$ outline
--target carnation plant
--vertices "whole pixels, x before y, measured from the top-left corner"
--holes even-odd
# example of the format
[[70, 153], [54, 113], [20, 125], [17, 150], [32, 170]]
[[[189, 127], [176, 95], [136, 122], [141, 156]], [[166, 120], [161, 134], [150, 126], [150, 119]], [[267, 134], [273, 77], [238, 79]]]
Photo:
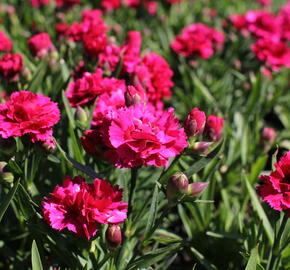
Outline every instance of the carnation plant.
[[1, 23], [0, 36], [0, 269], [98, 269], [103, 270], [164, 269], [188, 269], [279, 270], [290, 269], [290, 118], [289, 114], [290, 6], [286, 1], [258, 1], [126, 0], [33, 0], [25, 1], [11, 0], [0, 4]]

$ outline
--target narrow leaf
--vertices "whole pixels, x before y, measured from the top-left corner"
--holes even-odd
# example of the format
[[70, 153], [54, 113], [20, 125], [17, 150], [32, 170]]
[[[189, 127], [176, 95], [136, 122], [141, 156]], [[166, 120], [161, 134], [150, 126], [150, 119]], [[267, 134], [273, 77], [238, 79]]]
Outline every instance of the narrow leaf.
[[221, 150], [223, 146], [223, 141], [221, 141], [215, 149], [205, 157], [202, 158], [196, 162], [190, 167], [185, 171], [185, 173], [188, 178], [202, 169], [211, 161], [220, 154]]
[[253, 188], [249, 182], [249, 181], [246, 175], [243, 178], [247, 189], [249, 193], [252, 203], [254, 208], [261, 220], [262, 220], [264, 229], [269, 240], [272, 245], [274, 241], [274, 233], [271, 225], [260, 203], [255, 190]]
[[20, 180], [20, 178], [18, 178], [14, 184], [13, 188], [10, 190], [6, 196], [2, 201], [0, 207], [0, 223], [5, 213], [13, 198], [18, 188]]
[[153, 195], [151, 204], [148, 218], [145, 231], [145, 239], [147, 238], [148, 234], [151, 230], [154, 227], [157, 214], [158, 206], [158, 199], [159, 191], [157, 183], [155, 186]]
[[256, 247], [252, 249], [250, 257], [246, 267], [245, 270], [256, 270], [258, 262], [258, 246], [256, 246]]
[[34, 239], [32, 243], [31, 254], [32, 266], [32, 270], [43, 270], [42, 264], [39, 252], [35, 241]]

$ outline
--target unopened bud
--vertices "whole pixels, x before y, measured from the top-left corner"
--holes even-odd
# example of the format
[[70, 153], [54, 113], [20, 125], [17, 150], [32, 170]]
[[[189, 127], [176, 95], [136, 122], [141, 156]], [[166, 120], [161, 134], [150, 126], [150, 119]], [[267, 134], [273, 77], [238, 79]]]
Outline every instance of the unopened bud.
[[206, 117], [204, 112], [199, 110], [198, 108], [193, 108], [187, 116], [185, 120], [183, 125], [186, 133], [188, 137], [191, 137], [196, 136], [202, 133], [204, 129], [206, 121]]
[[106, 232], [106, 240], [109, 246], [113, 248], [115, 248], [119, 246], [122, 242], [122, 232], [120, 226], [115, 224], [113, 224], [109, 226]]
[[6, 165], [8, 164], [5, 162], [0, 162], [0, 175], [1, 179], [5, 181], [5, 182], [12, 183], [14, 179], [14, 177], [13, 173], [10, 172], [8, 167]]
[[201, 194], [205, 190], [208, 185], [208, 182], [194, 182], [196, 183], [192, 183], [188, 185], [187, 191], [187, 195], [192, 196], [197, 196]]
[[146, 101], [146, 94], [143, 88], [141, 87], [129, 85], [127, 88], [127, 90], [125, 93], [125, 102], [127, 107], [134, 105], [147, 102]]
[[274, 129], [269, 127], [265, 127], [262, 131], [262, 137], [263, 143], [267, 144], [272, 145], [273, 143], [276, 139], [276, 134]]
[[207, 154], [208, 152], [209, 147], [214, 143], [212, 142], [205, 142], [201, 141], [203, 142], [196, 142], [194, 145], [194, 150], [198, 152], [203, 154]]
[[177, 172], [169, 178], [166, 191], [168, 200], [171, 200], [179, 197], [186, 193], [186, 190], [187, 192], [189, 182], [187, 177], [186, 176], [186, 175], [181, 172]]
[[82, 129], [86, 129], [88, 122], [88, 116], [86, 112], [83, 108], [78, 106], [77, 109], [76, 113], [77, 121]]
[[223, 128], [224, 122], [222, 118], [214, 115], [212, 115], [207, 118], [204, 133], [205, 137], [210, 140], [216, 142], [220, 140], [222, 135]]

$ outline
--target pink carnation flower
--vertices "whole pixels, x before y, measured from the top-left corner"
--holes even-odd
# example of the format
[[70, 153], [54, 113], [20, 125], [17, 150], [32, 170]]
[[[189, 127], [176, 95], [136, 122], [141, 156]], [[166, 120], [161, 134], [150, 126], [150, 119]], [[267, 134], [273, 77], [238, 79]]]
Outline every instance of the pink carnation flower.
[[171, 48], [178, 54], [184, 57], [193, 57], [197, 55], [202, 58], [207, 59], [213, 55], [215, 50], [220, 48], [224, 42], [224, 34], [220, 32], [213, 28], [208, 27], [200, 22], [196, 24], [192, 24], [188, 26], [183, 29], [181, 34], [176, 36], [175, 40], [173, 40], [171, 44]]
[[157, 111], [153, 106], [140, 104], [134, 106], [121, 108], [110, 113], [106, 118], [99, 130], [101, 134], [104, 144], [109, 148], [104, 154], [105, 158], [117, 167], [124, 167], [129, 168], [144, 165], [146, 166], [153, 165], [158, 167], [163, 166], [167, 166], [169, 158], [180, 154], [187, 145], [186, 136], [183, 129], [179, 129], [179, 119], [174, 116], [172, 107], [166, 111]]
[[282, 38], [283, 38], [289, 41], [290, 39], [290, 26], [289, 28], [290, 22], [290, 1], [288, 1], [288, 3], [282, 7], [278, 15], [278, 19], [281, 30]]
[[129, 6], [137, 9], [138, 8], [142, 7], [142, 6], [147, 9], [150, 15], [154, 15], [156, 13], [157, 7], [157, 3], [156, 1], [144, 0], [125, 0], [124, 3]]
[[141, 60], [140, 58], [140, 54], [142, 42], [142, 38], [140, 32], [136, 31], [129, 31], [127, 34], [126, 40], [124, 46], [123, 44], [122, 50], [124, 51], [123, 60], [123, 68], [126, 72], [131, 73], [133, 72]]
[[256, 0], [258, 4], [259, 4], [263, 6], [270, 6], [272, 4], [272, 0]]
[[54, 229], [61, 231], [65, 229], [75, 233], [77, 237], [85, 237], [89, 239], [94, 236], [98, 230], [98, 224], [117, 224], [123, 222], [127, 217], [127, 203], [122, 203], [122, 190], [117, 186], [113, 187], [108, 181], [96, 178], [94, 180], [94, 184], [88, 184], [80, 175], [72, 179], [68, 177], [65, 178], [62, 186], [56, 186], [53, 192], [42, 202], [44, 218], [47, 223]]
[[223, 128], [224, 122], [222, 118], [214, 115], [211, 115], [207, 117], [206, 122], [204, 133], [207, 138], [213, 141], [218, 141], [221, 139]]
[[99, 54], [98, 61], [100, 67], [104, 67], [106, 69], [110, 71], [114, 71], [116, 67], [120, 60], [121, 48], [114, 44], [110, 44], [112, 45], [107, 45], [103, 51]]
[[265, 62], [269, 66], [275, 71], [278, 71], [282, 66], [290, 68], [290, 48], [284, 42], [280, 41], [275, 41], [271, 39], [269, 39], [271, 40], [261, 39], [252, 45], [252, 50], [258, 59]]
[[80, 0], [56, 0], [56, 3], [57, 7], [70, 7], [77, 4], [80, 4]]
[[264, 202], [269, 203], [272, 208], [279, 211], [288, 211], [288, 216], [290, 216], [290, 157], [290, 151], [288, 151], [285, 156], [281, 158], [279, 162], [274, 164], [276, 169], [268, 175], [261, 175], [258, 179], [263, 183], [258, 187], [258, 191]]
[[103, 0], [101, 1], [101, 5], [105, 10], [109, 11], [120, 8], [121, 4], [121, 0]]
[[48, 5], [50, 2], [50, 0], [30, 0], [31, 5], [37, 8], [41, 6]]
[[0, 73], [6, 80], [13, 81], [18, 79], [19, 74], [21, 71], [23, 67], [23, 65], [22, 56], [19, 54], [11, 54], [10, 53], [3, 55], [0, 59]]
[[105, 32], [101, 29], [95, 28], [93, 28], [85, 34], [83, 36], [83, 40], [82, 38], [83, 44], [83, 46], [88, 56], [93, 57], [97, 57], [105, 48], [107, 44], [107, 36]]
[[99, 96], [95, 106], [94, 113], [93, 112], [92, 126], [96, 128], [98, 126], [102, 124], [104, 119], [110, 112], [125, 106], [125, 100], [124, 96], [125, 90], [125, 84], [117, 88], [113, 91], [105, 93]]
[[2, 51], [6, 51], [8, 52], [12, 50], [13, 45], [11, 41], [4, 33], [0, 31], [0, 52]]
[[279, 40], [281, 35], [281, 30], [278, 18], [271, 13], [263, 10], [248, 10], [245, 14], [239, 15], [231, 15], [230, 18], [235, 28], [251, 34], [257, 37], [271, 39], [275, 40]]
[[45, 33], [41, 33], [32, 37], [28, 40], [28, 44], [29, 48], [33, 55], [40, 57], [42, 57], [48, 54], [48, 52], [52, 51], [53, 49], [53, 45], [50, 38], [49, 34]]
[[102, 70], [98, 69], [94, 74], [88, 73], [90, 72], [85, 72], [82, 77], [73, 82], [69, 86], [70, 90], [66, 91], [66, 95], [69, 100], [72, 107], [75, 107], [84, 105], [95, 100], [98, 95], [109, 92], [114, 91], [120, 88], [125, 89], [125, 81], [114, 78], [103, 78]]
[[188, 137], [192, 136], [196, 136], [203, 133], [206, 121], [206, 117], [204, 112], [199, 110], [198, 108], [193, 108], [187, 116], [185, 120], [183, 125], [186, 133]]
[[25, 135], [29, 135], [32, 142], [41, 141], [51, 144], [52, 128], [60, 119], [60, 112], [58, 108], [57, 103], [51, 102], [50, 98], [46, 97], [41, 94], [36, 94], [26, 91], [20, 91], [18, 92], [14, 92], [6, 103], [0, 105], [0, 134], [2, 138], [17, 137]]
[[149, 101], [156, 105], [161, 102], [163, 98], [171, 98], [171, 91], [170, 89], [174, 84], [172, 80], [173, 72], [170, 68], [166, 60], [157, 54], [152, 52], [144, 56], [140, 65], [136, 68], [134, 76], [134, 84], [138, 87], [143, 87], [145, 90]]

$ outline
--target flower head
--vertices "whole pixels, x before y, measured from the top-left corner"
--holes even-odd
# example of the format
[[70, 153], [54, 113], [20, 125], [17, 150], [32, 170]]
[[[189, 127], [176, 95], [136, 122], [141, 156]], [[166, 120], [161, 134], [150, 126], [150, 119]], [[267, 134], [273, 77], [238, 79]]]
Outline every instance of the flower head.
[[89, 239], [95, 235], [98, 230], [98, 224], [117, 224], [123, 222], [127, 217], [127, 203], [122, 203], [122, 190], [117, 186], [113, 187], [108, 181], [96, 178], [93, 184], [88, 184], [80, 175], [72, 179], [68, 177], [65, 178], [62, 186], [56, 186], [53, 192], [42, 202], [44, 218], [49, 225], [54, 229], [61, 231], [65, 229], [75, 233], [79, 237], [85, 237]]
[[50, 38], [49, 34], [45, 33], [41, 33], [31, 37], [28, 41], [28, 45], [33, 55], [40, 57], [42, 57], [46, 55], [52, 50], [53, 50], [53, 45]]
[[157, 54], [152, 52], [153, 53], [146, 54], [142, 59], [140, 65], [136, 67], [134, 77], [135, 82], [133, 83], [138, 87], [144, 88], [149, 101], [155, 104], [162, 102], [163, 98], [171, 98], [171, 88], [174, 84], [172, 80], [173, 73], [165, 59]]
[[21, 71], [23, 67], [22, 56], [19, 54], [13, 54], [9, 53], [4, 55], [0, 58], [0, 73], [4, 78], [8, 80], [12, 80], [12, 81], [18, 78], [18, 76]]
[[158, 166], [167, 166], [169, 158], [180, 154], [187, 145], [186, 136], [183, 129], [179, 129], [179, 119], [174, 116], [172, 107], [166, 111], [158, 111], [151, 105], [138, 104], [134, 106], [122, 108], [109, 112], [99, 129], [103, 142], [107, 148], [104, 154], [105, 158], [117, 167], [124, 167], [128, 168], [143, 165], [147, 166], [151, 165]]
[[278, 71], [282, 66], [290, 68], [290, 49], [287, 45], [287, 44], [282, 41], [275, 41], [271, 39], [259, 39], [257, 42], [252, 45], [252, 50], [258, 59], [265, 62], [269, 66], [275, 71]]
[[14, 92], [6, 103], [0, 105], [0, 136], [3, 138], [17, 137], [25, 135], [29, 135], [32, 142], [40, 141], [47, 142], [51, 142], [52, 128], [60, 119], [60, 112], [56, 103], [52, 102], [50, 98], [46, 97], [41, 94], [37, 94], [27, 91], [20, 91], [18, 92]]
[[269, 203], [272, 208], [279, 211], [288, 211], [288, 215], [290, 216], [290, 151], [288, 151], [285, 156], [280, 159], [280, 161], [274, 164], [276, 170], [272, 171], [269, 175], [260, 175], [259, 179], [262, 185], [258, 186], [258, 191], [264, 202]]
[[196, 136], [203, 133], [206, 121], [206, 117], [204, 112], [199, 110], [198, 108], [193, 108], [187, 116], [184, 122], [184, 126], [183, 124], [186, 133], [188, 137], [192, 136]]
[[8, 52], [12, 50], [13, 45], [12, 43], [4, 33], [0, 31], [0, 52], [2, 51], [6, 51]]
[[195, 57], [196, 55], [202, 58], [207, 59], [213, 55], [215, 50], [219, 48], [224, 42], [224, 33], [220, 32], [213, 28], [211, 28], [201, 23], [193, 24], [188, 26], [183, 29], [181, 34], [176, 36], [175, 40], [173, 40], [171, 44], [171, 48], [178, 54], [184, 57]]
[[224, 122], [222, 118], [214, 115], [211, 115], [207, 117], [206, 123], [204, 131], [206, 137], [211, 140], [214, 141], [219, 141], [222, 135], [223, 127]]

